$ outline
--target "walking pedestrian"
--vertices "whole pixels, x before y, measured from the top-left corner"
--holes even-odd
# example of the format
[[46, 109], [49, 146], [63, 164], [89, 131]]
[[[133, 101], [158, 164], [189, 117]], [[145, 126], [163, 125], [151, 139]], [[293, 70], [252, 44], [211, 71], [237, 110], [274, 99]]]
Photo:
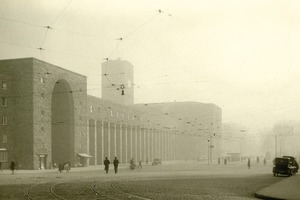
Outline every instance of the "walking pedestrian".
[[2, 162], [0, 162], [0, 170], [2, 173]]
[[14, 161], [12, 161], [10, 165], [10, 169], [12, 172], [12, 174], [13, 176], [16, 166]]
[[266, 166], [266, 158], [264, 158], [264, 166]]
[[248, 163], [247, 164], [249, 170], [250, 168], [250, 158], [248, 158]]
[[139, 163], [139, 168], [142, 168], [142, 160], [140, 160]]
[[116, 156], [113, 162], [115, 173], [116, 175], [118, 171], [118, 166], [119, 162], [117, 158]]
[[67, 172], [69, 172], [71, 168], [71, 161], [68, 161], [67, 164]]
[[107, 157], [106, 157], [104, 161], [105, 168], [106, 174], [108, 174], [110, 161], [109, 161]]
[[63, 163], [59, 163], [58, 168], [58, 172], [62, 173], [62, 172], [64, 169], [64, 164]]

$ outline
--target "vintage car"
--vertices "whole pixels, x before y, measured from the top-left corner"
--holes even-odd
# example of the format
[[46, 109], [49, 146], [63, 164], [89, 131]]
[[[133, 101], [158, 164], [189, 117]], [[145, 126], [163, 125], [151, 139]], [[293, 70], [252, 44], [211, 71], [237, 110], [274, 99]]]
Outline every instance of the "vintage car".
[[295, 163], [297, 163], [294, 158], [289, 156], [286, 156], [282, 157], [278, 157], [274, 159], [273, 174], [275, 176], [279, 174], [284, 174], [290, 176], [296, 173], [297, 173], [298, 169], [298, 164]]
[[298, 172], [299, 166], [295, 158], [296, 157], [288, 156], [283, 156], [283, 158], [289, 158], [290, 159], [290, 163], [294, 166], [296, 167], [295, 173], [297, 173]]

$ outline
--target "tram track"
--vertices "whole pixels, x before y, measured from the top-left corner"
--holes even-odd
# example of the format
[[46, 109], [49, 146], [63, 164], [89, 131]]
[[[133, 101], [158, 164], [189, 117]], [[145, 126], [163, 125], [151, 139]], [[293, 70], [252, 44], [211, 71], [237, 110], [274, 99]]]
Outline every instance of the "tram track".
[[[28, 199], [32, 200], [43, 199], [47, 198], [48, 199], [59, 199], [66, 200], [65, 198], [55, 193], [54, 188], [55, 186], [64, 182], [67, 182], [71, 180], [69, 179], [65, 179], [63, 180], [58, 182], [52, 183], [54, 180], [46, 181], [31, 185], [31, 186], [26, 189], [25, 194]], [[46, 185], [41, 188], [38, 189], [37, 187], [42, 186], [42, 185]], [[34, 192], [38, 193], [35, 195], [31, 194]]]
[[54, 187], [65, 182], [68, 182], [70, 180], [63, 180], [65, 181], [61, 181], [57, 183], [51, 185], [51, 187], [49, 189], [52, 195], [53, 195], [57, 198], [63, 200], [67, 200], [67, 199], [61, 196], [54, 192]]
[[151, 199], [136, 195], [135, 195], [131, 193], [125, 192], [121, 190], [116, 187], [117, 183], [113, 182], [115, 183], [111, 183], [111, 188], [116, 191], [124, 195], [124, 196], [128, 196], [126, 197], [130, 198], [134, 197], [135, 199], [146, 200], [151, 200]]
[[30, 191], [33, 187], [46, 183], [47, 181], [43, 182], [35, 184], [34, 184], [27, 188], [25, 192], [26, 197], [30, 199], [30, 200], [34, 200], [36, 199], [32, 197], [30, 193]]

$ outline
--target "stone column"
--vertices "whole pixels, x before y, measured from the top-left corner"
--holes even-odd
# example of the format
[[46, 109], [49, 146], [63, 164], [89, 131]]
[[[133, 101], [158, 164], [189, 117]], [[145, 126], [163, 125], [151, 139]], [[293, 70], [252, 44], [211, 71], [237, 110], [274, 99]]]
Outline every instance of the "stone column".
[[114, 152], [113, 157], [117, 156], [117, 137], [116, 139], [117, 135], [117, 122], [115, 122], [114, 125], [114, 142], [113, 140], [114, 146]]
[[137, 129], [139, 128], [135, 127], [135, 134], [134, 132], [135, 138], [134, 136], [135, 140], [135, 148], [134, 146], [135, 150], [135, 156], [136, 162], [138, 162], [138, 158], [137, 145], [137, 132], [138, 130]]
[[145, 147], [144, 145], [145, 151], [145, 159], [146, 161], [149, 160], [149, 129], [148, 128], [144, 130], [145, 132], [144, 131], [145, 136], [144, 134], [145, 140]]
[[[87, 152], [86, 150], [87, 154], [90, 154], [89, 149], [90, 149], [90, 145], [89, 130], [89, 120], [87, 120], [87, 135], [86, 133], [87, 141]], [[89, 165], [89, 158], [87, 158], [87, 165]]]
[[111, 137], [111, 130], [110, 132], [111, 127], [110, 126], [110, 122], [108, 122], [108, 159], [110, 159], [111, 151], [110, 150], [111, 146], [110, 148], [111, 144], [111, 140], [109, 139], [111, 139], [110, 135]]
[[156, 158], [157, 158], [157, 147], [158, 149], [157, 144], [157, 133], [156, 135], [157, 132], [155, 128], [153, 131], [153, 159]]
[[122, 137], [123, 137], [122, 126], [123, 126], [121, 122], [119, 125], [119, 136], [120, 140], [119, 138], [120, 147], [119, 145], [120, 150], [119, 161], [122, 162], [122, 161], [123, 155], [122, 157], [123, 151], [123, 144], [122, 140], [123, 142]]
[[137, 158], [137, 162], [139, 162], [141, 159], [140, 149], [141, 145], [141, 139], [140, 141], [141, 137], [140, 132], [141, 129], [138, 125], [136, 128], [136, 142], [137, 140], [136, 145], [136, 153], [137, 157], [135, 158]]
[[152, 127], [151, 129], [151, 143], [152, 141], [151, 146], [151, 154], [152, 158], [151, 160], [152, 162], [155, 156], [154, 153], [154, 146], [155, 140], [154, 142], [155, 137], [154, 136], [154, 131]]
[[[101, 149], [102, 147], [101, 155], [102, 153], [101, 157], [103, 161], [104, 159], [104, 122], [102, 119], [101, 124], [101, 139], [102, 137], [101, 142]], [[100, 163], [102, 164], [102, 160]]]
[[169, 133], [167, 133], [167, 141], [166, 142], [168, 155], [168, 159], [170, 160], [172, 156], [170, 155], [172, 155], [171, 148], [171, 144], [170, 146], [171, 142], [171, 136], [170, 138], [171, 134]]
[[161, 130], [157, 130], [157, 140], [158, 154], [157, 153], [158, 157], [158, 158], [162, 159], [161, 156], [161, 142], [160, 144], [161, 140]]
[[128, 159], [132, 159], [133, 157], [133, 132], [132, 125], [130, 125], [130, 148], [129, 146], [130, 152], [130, 158]]
[[95, 154], [95, 158], [94, 161], [96, 166], [97, 164], [97, 121], [98, 120], [94, 119], [95, 123], [94, 134], [94, 140], [95, 150], [94, 148], [95, 153], [94, 156]]
[[125, 163], [128, 163], [128, 136], [127, 125], [125, 125], [125, 144], [124, 142], [125, 146], [124, 149], [125, 147]]

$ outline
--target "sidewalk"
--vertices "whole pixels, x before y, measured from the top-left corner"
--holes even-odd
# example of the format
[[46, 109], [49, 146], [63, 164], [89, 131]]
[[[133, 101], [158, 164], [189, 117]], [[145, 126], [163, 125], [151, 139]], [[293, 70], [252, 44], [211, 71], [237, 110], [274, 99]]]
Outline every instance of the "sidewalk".
[[267, 187], [255, 193], [255, 197], [262, 199], [277, 200], [285, 199], [290, 200], [299, 200], [300, 198], [300, 175], [296, 174], [281, 181]]

